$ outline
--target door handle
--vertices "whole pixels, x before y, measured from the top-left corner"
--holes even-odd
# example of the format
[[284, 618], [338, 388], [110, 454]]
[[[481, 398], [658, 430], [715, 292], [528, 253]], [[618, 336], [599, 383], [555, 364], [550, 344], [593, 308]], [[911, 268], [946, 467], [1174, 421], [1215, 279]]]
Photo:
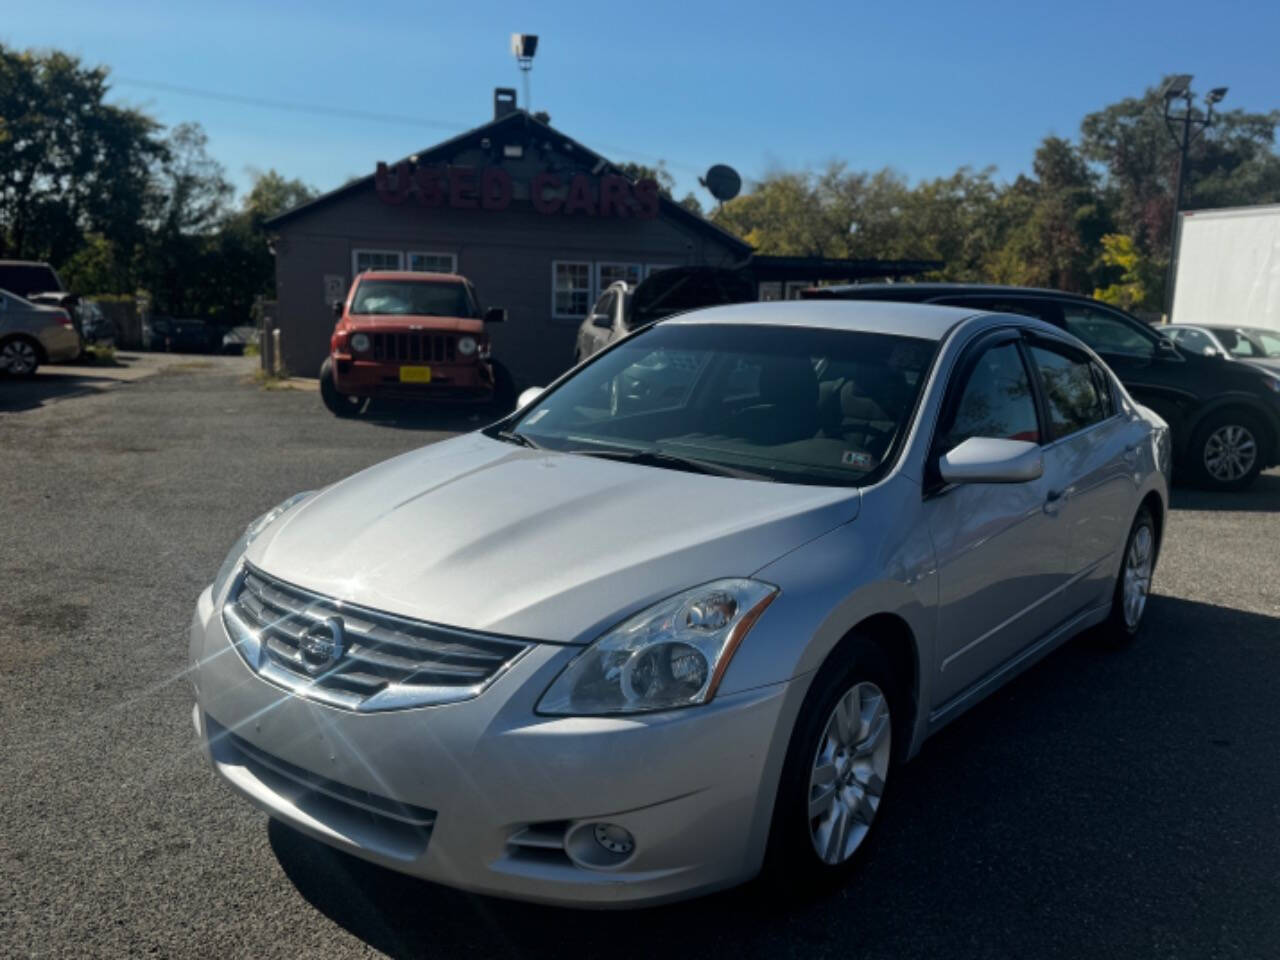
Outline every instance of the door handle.
[[1137, 460], [1140, 444], [1136, 443], [1125, 447], [1123, 455], [1126, 460], [1132, 463]]
[[1061, 490], [1051, 490], [1047, 493], [1045, 502], [1043, 508], [1045, 513], [1055, 516], [1063, 504], [1070, 498], [1072, 491], [1072, 487], [1068, 487]]

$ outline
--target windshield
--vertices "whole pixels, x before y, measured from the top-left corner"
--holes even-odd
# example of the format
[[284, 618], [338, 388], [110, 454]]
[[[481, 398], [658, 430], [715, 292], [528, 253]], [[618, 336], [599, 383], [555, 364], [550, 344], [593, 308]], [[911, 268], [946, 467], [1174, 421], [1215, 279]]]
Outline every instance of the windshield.
[[470, 318], [478, 315], [465, 284], [456, 282], [445, 282], [402, 280], [368, 280], [360, 282], [351, 309], [351, 315], [379, 314]]
[[[931, 341], [883, 334], [735, 324], [661, 324], [625, 339], [525, 410], [510, 429], [540, 447], [582, 453], [658, 454], [713, 464], [770, 480], [831, 485], [857, 485], [873, 481], [891, 464], [905, 432], [937, 344]], [[662, 465], [652, 456], [642, 462]]]

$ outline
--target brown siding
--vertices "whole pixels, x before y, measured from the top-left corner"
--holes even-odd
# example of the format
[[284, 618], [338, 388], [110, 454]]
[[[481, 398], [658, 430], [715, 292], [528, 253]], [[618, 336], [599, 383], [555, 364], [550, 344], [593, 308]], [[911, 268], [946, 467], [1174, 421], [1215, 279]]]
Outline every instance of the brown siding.
[[350, 285], [353, 250], [366, 248], [455, 253], [459, 272], [474, 282], [483, 305], [507, 307], [510, 322], [492, 328], [495, 356], [507, 365], [519, 386], [545, 382], [570, 366], [578, 319], [552, 319], [552, 263], [556, 260], [576, 260], [684, 264], [729, 264], [737, 258], [733, 250], [702, 231], [663, 215], [653, 221], [538, 214], [519, 196], [506, 211], [425, 208], [411, 201], [398, 207], [378, 199], [371, 182], [368, 187], [283, 223], [276, 243], [278, 322], [282, 332], [285, 366], [293, 374], [314, 376], [327, 353], [334, 318], [324, 295], [324, 275], [339, 275]]

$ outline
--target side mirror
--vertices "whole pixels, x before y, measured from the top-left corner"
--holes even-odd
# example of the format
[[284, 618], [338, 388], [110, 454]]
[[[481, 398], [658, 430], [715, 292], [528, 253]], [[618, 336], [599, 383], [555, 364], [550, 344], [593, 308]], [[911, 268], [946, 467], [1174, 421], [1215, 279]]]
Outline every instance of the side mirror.
[[498, 307], [491, 307], [485, 311], [483, 319], [485, 323], [504, 323], [507, 319], [507, 309]]
[[344, 302], [341, 300], [334, 300], [331, 305], [332, 312], [336, 318], [341, 318], [344, 310]]
[[537, 400], [539, 396], [543, 393], [545, 388], [540, 386], [533, 386], [522, 391], [517, 400], [516, 409], [522, 409]]
[[612, 329], [612, 318], [606, 314], [592, 314], [589, 318], [591, 324], [597, 328], [608, 329]]
[[1157, 355], [1167, 359], [1182, 359], [1174, 342], [1163, 336], [1158, 340], [1156, 351]]
[[990, 438], [970, 438], [940, 457], [939, 469], [942, 479], [948, 483], [1020, 483], [1034, 480], [1043, 476], [1043, 459], [1040, 447], [1032, 442]]
[[1203, 355], [1207, 357], [1212, 357], [1220, 355], [1218, 350], [1211, 346], [1205, 346], [1202, 351]]

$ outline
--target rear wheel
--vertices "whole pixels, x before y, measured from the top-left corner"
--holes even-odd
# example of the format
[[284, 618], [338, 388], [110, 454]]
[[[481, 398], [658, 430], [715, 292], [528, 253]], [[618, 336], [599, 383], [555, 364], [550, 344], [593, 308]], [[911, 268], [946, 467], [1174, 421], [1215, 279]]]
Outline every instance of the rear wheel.
[[331, 358], [326, 358], [321, 367], [319, 377], [320, 394], [325, 406], [334, 414], [341, 417], [351, 417], [356, 416], [367, 406], [367, 398], [349, 395], [339, 392], [334, 381], [332, 362]]
[[40, 353], [38, 345], [26, 336], [15, 336], [0, 342], [0, 372], [12, 376], [23, 377], [33, 375], [40, 363]]
[[1196, 430], [1188, 454], [1188, 468], [1197, 485], [1208, 489], [1241, 490], [1252, 484], [1261, 471], [1269, 453], [1269, 434], [1256, 416], [1249, 411], [1228, 409], [1210, 414]]
[[904, 717], [899, 682], [878, 646], [862, 637], [823, 668], [809, 691], [794, 729], [780, 781], [769, 842], [767, 881], [812, 886], [839, 880], [851, 868], [864, 846], [882, 807], [893, 764], [894, 723]]
[[1111, 610], [1101, 629], [1104, 641], [1116, 646], [1124, 644], [1135, 638], [1142, 628], [1156, 560], [1158, 544], [1154, 518], [1148, 506], [1142, 506], [1135, 517], [1126, 543], [1120, 571], [1115, 585]]

